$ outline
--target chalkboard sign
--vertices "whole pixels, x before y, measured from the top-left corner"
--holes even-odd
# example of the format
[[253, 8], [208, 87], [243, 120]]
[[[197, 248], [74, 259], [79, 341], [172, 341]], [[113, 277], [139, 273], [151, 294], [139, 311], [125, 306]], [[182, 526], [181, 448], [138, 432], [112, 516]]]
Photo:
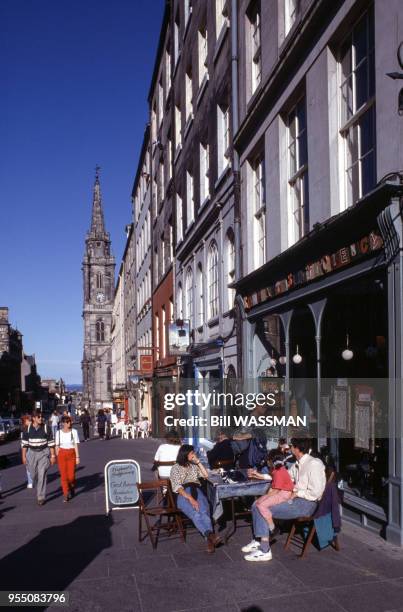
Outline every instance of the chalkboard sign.
[[109, 461], [104, 468], [105, 483], [106, 510], [107, 514], [111, 510], [135, 508], [138, 502], [139, 496], [137, 485], [141, 480], [140, 465], [134, 460], [128, 459]]

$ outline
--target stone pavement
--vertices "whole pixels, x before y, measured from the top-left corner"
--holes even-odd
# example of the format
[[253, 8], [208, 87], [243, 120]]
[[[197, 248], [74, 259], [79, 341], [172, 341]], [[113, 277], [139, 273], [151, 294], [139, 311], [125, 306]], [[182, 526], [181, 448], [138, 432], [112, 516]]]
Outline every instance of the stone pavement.
[[149, 469], [158, 442], [154, 440], [113, 440], [107, 441], [93, 440], [80, 446], [82, 463], [77, 474], [78, 496], [68, 504], [63, 504], [57, 469], [51, 468], [48, 478], [48, 502], [40, 508], [35, 504], [35, 493], [25, 488], [24, 467], [19, 463], [19, 442], [11, 442], [0, 446], [0, 454], [7, 454], [11, 460], [9, 466], [1, 472], [3, 483], [3, 499], [0, 505], [0, 590], [64, 590], [70, 592], [70, 610], [83, 611], [187, 612], [201, 610], [212, 612], [276, 612], [287, 608], [301, 612], [382, 612], [403, 611], [403, 550], [395, 548], [377, 537], [345, 522], [340, 539], [341, 551], [310, 549], [306, 560], [296, 558], [296, 550], [283, 551], [284, 533], [273, 546], [273, 561], [265, 564], [251, 564], [243, 560], [239, 547], [250, 539], [249, 526], [240, 528], [230, 542], [211, 555], [206, 555], [204, 540], [192, 529], [185, 544], [175, 537], [160, 541], [155, 553], [148, 539], [140, 544], [137, 540], [137, 510], [115, 511], [109, 518], [105, 515], [103, 468], [108, 459], [135, 458], [142, 466], [142, 480], [153, 478]]

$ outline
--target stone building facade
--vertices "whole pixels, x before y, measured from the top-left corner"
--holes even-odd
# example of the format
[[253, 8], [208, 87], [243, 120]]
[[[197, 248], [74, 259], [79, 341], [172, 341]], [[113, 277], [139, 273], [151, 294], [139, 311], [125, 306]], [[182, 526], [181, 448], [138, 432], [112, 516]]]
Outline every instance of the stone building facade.
[[112, 365], [111, 332], [114, 289], [115, 259], [111, 252], [111, 244], [110, 237], [105, 228], [98, 169], [97, 168], [93, 193], [91, 225], [85, 241], [86, 247], [82, 265], [84, 302], [83, 307], [84, 331], [84, 348], [82, 364], [83, 384], [83, 401], [93, 414], [100, 408], [112, 406]]

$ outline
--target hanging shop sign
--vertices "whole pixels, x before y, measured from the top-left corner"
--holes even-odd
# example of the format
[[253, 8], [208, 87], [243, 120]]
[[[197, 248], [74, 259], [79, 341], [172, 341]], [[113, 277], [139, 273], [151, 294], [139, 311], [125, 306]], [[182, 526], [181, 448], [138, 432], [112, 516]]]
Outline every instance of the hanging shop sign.
[[140, 370], [141, 374], [145, 375], [154, 373], [153, 372], [153, 356], [144, 354], [145, 355], [140, 355]]
[[302, 269], [295, 272], [291, 272], [284, 278], [279, 280], [274, 284], [254, 292], [244, 297], [244, 303], [246, 309], [251, 308], [259, 303], [272, 299], [286, 292], [299, 287], [313, 281], [318, 278], [326, 275], [338, 269], [345, 267], [364, 256], [381, 249], [383, 245], [383, 241], [381, 236], [376, 231], [372, 231], [369, 235], [362, 238], [358, 241], [348, 246], [343, 247], [333, 254], [326, 254], [316, 261], [309, 263]]

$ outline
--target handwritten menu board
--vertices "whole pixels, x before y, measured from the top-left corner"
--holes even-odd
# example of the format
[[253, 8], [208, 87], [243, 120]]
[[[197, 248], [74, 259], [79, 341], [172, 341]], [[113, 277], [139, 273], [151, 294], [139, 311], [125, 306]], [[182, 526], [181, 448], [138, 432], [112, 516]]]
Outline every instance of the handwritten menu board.
[[140, 465], [135, 461], [130, 459], [110, 461], [105, 467], [104, 473], [105, 475], [105, 485], [106, 507], [108, 513], [110, 509], [121, 509], [135, 507], [138, 501], [139, 497], [137, 484], [141, 482]]

